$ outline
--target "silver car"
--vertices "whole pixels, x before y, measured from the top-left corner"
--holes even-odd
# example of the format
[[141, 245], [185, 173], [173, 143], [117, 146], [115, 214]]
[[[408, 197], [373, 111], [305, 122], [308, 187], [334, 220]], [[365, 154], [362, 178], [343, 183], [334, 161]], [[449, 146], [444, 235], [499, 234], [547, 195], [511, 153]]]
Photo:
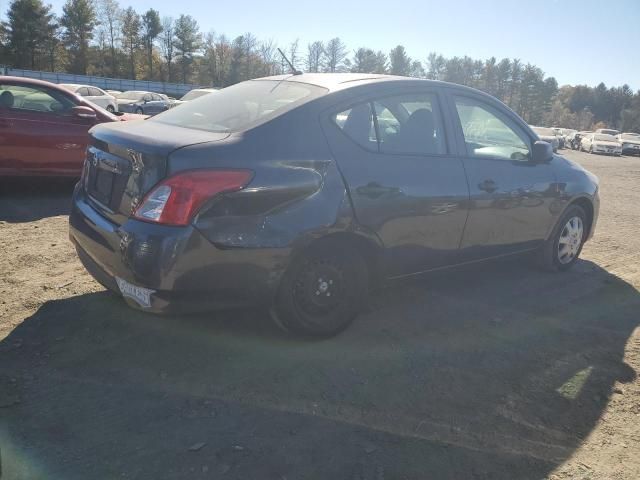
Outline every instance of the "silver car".
[[592, 133], [582, 138], [581, 143], [581, 150], [591, 153], [601, 153], [619, 156], [622, 154], [622, 145], [614, 136], [606, 134], [596, 133]]
[[540, 140], [550, 143], [552, 145], [553, 151], [557, 153], [560, 143], [555, 131], [553, 129], [549, 128], [535, 126], [531, 126], [532, 130], [537, 134]]
[[625, 154], [627, 153], [632, 154], [640, 154], [640, 133], [621, 133], [615, 137], [622, 146], [622, 153]]

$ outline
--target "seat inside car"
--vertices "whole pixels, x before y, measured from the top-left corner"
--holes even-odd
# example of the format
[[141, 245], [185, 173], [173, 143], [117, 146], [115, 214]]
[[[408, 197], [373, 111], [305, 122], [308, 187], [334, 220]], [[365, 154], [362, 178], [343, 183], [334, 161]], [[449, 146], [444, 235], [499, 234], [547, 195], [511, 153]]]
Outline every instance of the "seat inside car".
[[414, 111], [408, 118], [393, 141], [396, 150], [411, 153], [421, 153], [428, 154], [439, 153], [434, 135], [435, 131], [435, 123], [433, 113], [429, 110], [425, 108], [421, 108]]
[[361, 145], [366, 146], [370, 141], [371, 119], [371, 112], [369, 104], [362, 104], [352, 108], [345, 122], [343, 130], [346, 134]]
[[0, 95], [0, 107], [7, 108], [12, 108], [14, 104], [14, 95], [9, 91], [3, 91]]

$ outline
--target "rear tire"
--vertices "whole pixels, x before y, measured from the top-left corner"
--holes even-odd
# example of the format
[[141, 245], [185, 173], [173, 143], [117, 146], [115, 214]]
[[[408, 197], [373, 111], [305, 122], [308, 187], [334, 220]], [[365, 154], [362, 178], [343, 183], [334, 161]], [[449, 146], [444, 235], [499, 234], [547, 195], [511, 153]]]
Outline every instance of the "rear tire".
[[542, 268], [546, 270], [555, 272], [568, 270], [575, 264], [579, 257], [588, 233], [587, 226], [587, 216], [583, 208], [577, 205], [573, 205], [568, 208], [560, 218], [548, 240], [546, 241], [539, 254], [539, 263]]
[[337, 242], [324, 242], [305, 252], [295, 259], [285, 273], [280, 285], [277, 296], [271, 311], [271, 315], [276, 324], [285, 331], [305, 336], [320, 337], [328, 337], [336, 335], [350, 325], [360, 311], [368, 291], [368, 269], [362, 256], [355, 250]]

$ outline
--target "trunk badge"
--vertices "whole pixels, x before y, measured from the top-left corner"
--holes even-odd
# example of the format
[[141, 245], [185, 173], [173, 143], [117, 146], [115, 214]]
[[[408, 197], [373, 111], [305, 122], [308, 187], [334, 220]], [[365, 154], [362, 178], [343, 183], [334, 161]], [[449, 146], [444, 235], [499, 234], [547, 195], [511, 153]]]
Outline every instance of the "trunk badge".
[[144, 166], [142, 158], [142, 154], [131, 149], [127, 149], [127, 152], [132, 162], [133, 166], [133, 171], [136, 173], [140, 173]]

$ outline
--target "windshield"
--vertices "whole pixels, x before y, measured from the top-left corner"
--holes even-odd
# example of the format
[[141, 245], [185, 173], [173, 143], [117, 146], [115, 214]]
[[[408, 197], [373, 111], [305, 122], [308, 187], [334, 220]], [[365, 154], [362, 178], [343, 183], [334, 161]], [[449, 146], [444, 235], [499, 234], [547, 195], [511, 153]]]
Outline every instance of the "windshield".
[[532, 127], [533, 131], [540, 136], [555, 136], [556, 132], [553, 130], [549, 128], [537, 127]]
[[116, 98], [120, 99], [131, 100], [137, 100], [142, 99], [146, 92], [136, 92], [130, 91], [132, 92], [124, 92], [117, 95]]
[[240, 131], [255, 126], [324, 94], [327, 90], [318, 86], [302, 83], [287, 81], [264, 80], [244, 82], [221, 90], [215, 95], [206, 95], [187, 103], [176, 109], [169, 110], [153, 118], [152, 121], [188, 128], [199, 129], [214, 132], [231, 132]]
[[213, 92], [206, 90], [193, 90], [182, 96], [180, 100], [185, 101], [190, 101], [200, 97], [208, 94]]
[[594, 140], [598, 141], [615, 142], [617, 141], [617, 139], [611, 135], [605, 134], [597, 134], [594, 136]]

